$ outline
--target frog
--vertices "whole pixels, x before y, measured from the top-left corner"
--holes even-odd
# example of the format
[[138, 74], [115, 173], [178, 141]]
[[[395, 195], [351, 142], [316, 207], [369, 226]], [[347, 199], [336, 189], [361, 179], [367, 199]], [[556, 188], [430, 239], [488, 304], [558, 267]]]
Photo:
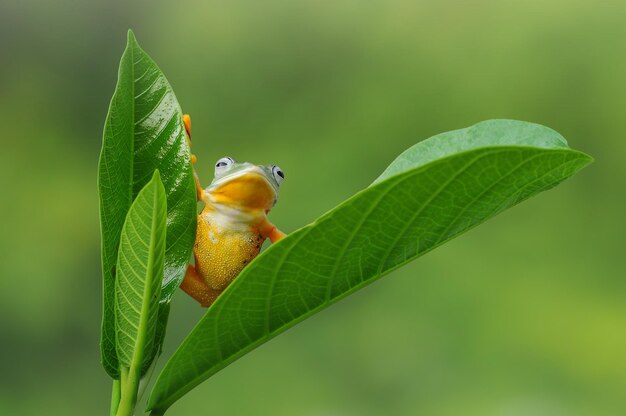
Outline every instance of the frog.
[[[248, 162], [237, 162], [234, 158], [227, 156], [221, 158], [214, 164], [214, 178], [207, 188], [202, 188], [195, 167], [198, 158], [191, 153], [197, 201], [204, 203], [203, 209], [197, 216], [197, 230], [193, 250], [194, 264], [189, 264], [180, 288], [204, 307], [210, 307], [222, 292], [227, 288], [248, 264], [259, 254], [264, 243], [268, 238], [272, 244], [287, 236], [268, 220], [267, 216], [278, 200], [280, 186], [286, 177], [283, 171], [278, 165], [259, 165]], [[185, 113], [183, 120], [189, 146], [191, 146], [191, 117]]]

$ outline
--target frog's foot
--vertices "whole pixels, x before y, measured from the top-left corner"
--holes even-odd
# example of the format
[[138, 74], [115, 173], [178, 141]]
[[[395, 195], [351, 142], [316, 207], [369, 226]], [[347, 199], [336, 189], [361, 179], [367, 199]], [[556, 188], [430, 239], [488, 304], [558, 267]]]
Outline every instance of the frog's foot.
[[197, 301], [204, 307], [209, 307], [221, 293], [223, 290], [215, 290], [210, 288], [197, 273], [193, 265], [189, 265], [183, 281], [180, 286], [181, 289]]

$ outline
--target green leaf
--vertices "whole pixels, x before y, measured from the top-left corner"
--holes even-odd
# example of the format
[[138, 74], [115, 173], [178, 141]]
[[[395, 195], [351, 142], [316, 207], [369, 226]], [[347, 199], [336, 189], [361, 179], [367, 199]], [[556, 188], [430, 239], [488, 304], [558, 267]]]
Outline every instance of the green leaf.
[[129, 210], [122, 229], [117, 264], [117, 278], [115, 284], [115, 308], [116, 346], [119, 364], [130, 369], [135, 368], [139, 371], [153, 360], [154, 349], [153, 345], [158, 324], [159, 303], [164, 265], [166, 233], [167, 207], [165, 191], [157, 169], [152, 179], [140, 192]]
[[120, 62], [117, 86], [111, 102], [105, 125], [102, 150], [100, 155], [98, 183], [99, 188], [102, 247], [103, 284], [103, 311], [101, 349], [103, 367], [112, 378], [119, 378], [119, 369], [115, 348], [114, 293], [118, 247], [123, 223], [132, 202], [138, 193], [150, 179], [155, 169], [159, 170], [167, 194], [168, 224], [163, 281], [161, 296], [162, 303], [167, 303], [183, 278], [190, 256], [195, 236], [196, 216], [195, 188], [189, 150], [182, 120], [182, 112], [170, 85], [156, 64], [138, 45], [133, 35], [130, 31], [127, 45]]
[[309, 225], [293, 233], [268, 249], [250, 264], [210, 308], [165, 366], [152, 391], [148, 407], [161, 413], [188, 391], [246, 353], [313, 314], [384, 275], [521, 201], [556, 185], [590, 163], [591, 157], [568, 148], [564, 139], [552, 130], [535, 124], [495, 119], [472, 127], [439, 135], [418, 144], [400, 155], [373, 185], [357, 194]]

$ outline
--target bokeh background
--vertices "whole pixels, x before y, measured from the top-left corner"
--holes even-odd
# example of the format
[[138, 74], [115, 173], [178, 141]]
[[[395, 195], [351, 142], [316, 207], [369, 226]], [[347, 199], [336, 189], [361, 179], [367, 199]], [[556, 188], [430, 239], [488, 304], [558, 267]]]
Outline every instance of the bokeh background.
[[[288, 233], [307, 223], [367, 185], [402, 151], [423, 138], [491, 118], [512, 118], [542, 123], [562, 133], [574, 148], [593, 154], [597, 162], [566, 183], [505, 213], [313, 317], [231, 365], [179, 401], [167, 414], [288, 415], [617, 415], [626, 413], [626, 257], [624, 240], [626, 204], [626, 3], [622, 1], [542, 0], [506, 1], [375, 0], [291, 1], [61, 1], [3, 0], [0, 4], [0, 390], [0, 415], [92, 415], [108, 413], [110, 382], [99, 364], [100, 276], [99, 228], [96, 171], [102, 130], [128, 28], [133, 28], [140, 43], [161, 66], [194, 124], [194, 146], [204, 184], [211, 179], [213, 161], [224, 155], [261, 163], [278, 163], [287, 173], [280, 200], [270, 218]], [[161, 366], [203, 312], [180, 292], [174, 301]]]

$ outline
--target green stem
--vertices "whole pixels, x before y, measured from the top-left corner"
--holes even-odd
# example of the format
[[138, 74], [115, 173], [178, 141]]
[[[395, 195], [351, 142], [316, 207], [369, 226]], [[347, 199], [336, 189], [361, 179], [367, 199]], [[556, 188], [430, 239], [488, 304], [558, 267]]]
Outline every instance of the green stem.
[[112, 388], [111, 401], [110, 416], [115, 416], [119, 405], [121, 392], [121, 381], [119, 380], [113, 380]]
[[139, 382], [139, 371], [133, 368], [121, 367], [121, 377], [122, 383], [121, 394], [121, 398], [116, 416], [133, 416], [134, 410], [137, 400], [137, 394]]
[[149, 416], [161, 416], [165, 414], [165, 411], [163, 411], [155, 409], [156, 410], [152, 410]]

